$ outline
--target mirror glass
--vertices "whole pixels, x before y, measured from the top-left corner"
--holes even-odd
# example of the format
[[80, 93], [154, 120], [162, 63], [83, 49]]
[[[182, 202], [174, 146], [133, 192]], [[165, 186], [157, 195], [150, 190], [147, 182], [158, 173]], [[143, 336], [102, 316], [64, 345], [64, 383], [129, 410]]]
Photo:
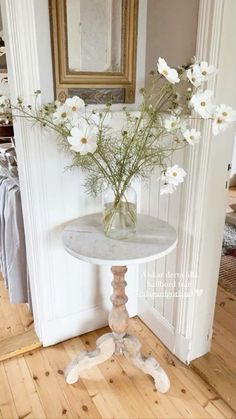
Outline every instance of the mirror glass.
[[66, 7], [67, 31], [67, 63], [69, 71], [84, 72], [109, 72], [118, 73], [122, 71], [122, 0], [66, 0]]

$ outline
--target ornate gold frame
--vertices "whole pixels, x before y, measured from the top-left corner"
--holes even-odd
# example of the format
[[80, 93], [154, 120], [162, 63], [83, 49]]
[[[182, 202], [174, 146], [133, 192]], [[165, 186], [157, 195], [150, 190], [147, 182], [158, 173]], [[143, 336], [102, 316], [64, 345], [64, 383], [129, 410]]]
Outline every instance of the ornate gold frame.
[[78, 72], [69, 70], [68, 65], [67, 42], [66, 5], [66, 0], [49, 0], [52, 50], [55, 95], [60, 101], [64, 101], [66, 97], [76, 94], [84, 98], [87, 103], [104, 103], [108, 98], [112, 96], [115, 103], [134, 103], [135, 97], [136, 54], [137, 36], [138, 0], [122, 0], [122, 50], [123, 54], [121, 64], [122, 68], [121, 72]]

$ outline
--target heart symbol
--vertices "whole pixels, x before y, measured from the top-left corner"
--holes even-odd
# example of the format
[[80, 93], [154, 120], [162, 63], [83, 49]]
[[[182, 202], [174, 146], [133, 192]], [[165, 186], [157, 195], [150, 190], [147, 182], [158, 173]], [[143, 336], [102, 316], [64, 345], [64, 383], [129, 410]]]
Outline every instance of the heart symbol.
[[195, 293], [198, 297], [202, 295], [203, 293], [203, 289], [195, 289]]

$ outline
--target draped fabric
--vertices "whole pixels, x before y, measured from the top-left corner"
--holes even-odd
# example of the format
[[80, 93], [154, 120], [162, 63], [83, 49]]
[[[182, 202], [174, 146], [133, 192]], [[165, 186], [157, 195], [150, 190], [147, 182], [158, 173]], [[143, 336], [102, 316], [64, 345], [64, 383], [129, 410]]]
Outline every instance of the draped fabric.
[[19, 183], [17, 176], [12, 175], [7, 168], [1, 167], [0, 172], [0, 267], [6, 288], [8, 288], [9, 294], [9, 299], [11, 303], [21, 303], [30, 302], [29, 299], [30, 294], [28, 277], [24, 230]]

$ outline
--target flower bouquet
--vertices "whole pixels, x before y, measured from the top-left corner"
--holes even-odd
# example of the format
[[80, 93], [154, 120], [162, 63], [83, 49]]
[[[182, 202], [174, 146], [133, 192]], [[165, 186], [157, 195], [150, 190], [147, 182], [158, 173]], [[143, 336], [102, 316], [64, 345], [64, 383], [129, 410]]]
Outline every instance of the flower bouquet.
[[150, 73], [151, 82], [147, 89], [141, 89], [142, 101], [138, 112], [130, 112], [127, 108], [123, 107], [121, 128], [117, 129], [112, 128], [112, 101], [106, 104], [102, 110], [91, 110], [91, 107], [86, 107], [84, 101], [77, 96], [66, 99], [65, 103], [49, 103], [42, 106], [38, 106], [40, 91], [35, 92], [36, 98], [35, 106], [25, 105], [20, 98], [17, 104], [11, 108], [18, 111], [17, 115], [32, 120], [57, 133], [59, 139], [71, 155], [72, 160], [71, 167], [76, 166], [86, 172], [85, 188], [92, 196], [103, 192], [104, 198], [104, 208], [103, 217], [104, 231], [107, 236], [117, 239], [125, 238], [135, 232], [136, 222], [136, 196], [130, 185], [133, 180], [148, 178], [155, 168], [159, 167], [162, 184], [160, 194], [173, 193], [179, 184], [183, 182], [186, 173], [183, 168], [171, 164], [172, 157], [174, 152], [188, 145], [192, 146], [200, 141], [201, 133], [191, 126], [191, 118], [189, 110], [195, 110], [199, 118], [212, 120], [213, 135], [216, 135], [226, 129], [230, 123], [236, 119], [236, 112], [230, 107], [223, 104], [218, 106], [213, 104], [212, 98], [213, 92], [209, 90], [202, 90], [206, 81], [217, 73], [216, 67], [205, 62], [195, 63], [175, 69], [169, 67], [163, 58], [159, 58], [157, 64], [157, 71]]

